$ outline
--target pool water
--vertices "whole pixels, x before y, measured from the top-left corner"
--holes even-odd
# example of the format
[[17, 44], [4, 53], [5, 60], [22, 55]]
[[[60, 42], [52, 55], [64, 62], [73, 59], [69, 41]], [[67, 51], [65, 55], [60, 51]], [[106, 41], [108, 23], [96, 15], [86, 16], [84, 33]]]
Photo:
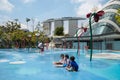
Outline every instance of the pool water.
[[[45, 52], [41, 53], [35, 52], [35, 49], [31, 51], [31, 52], [26, 49], [1, 49], [0, 52], [0, 80], [120, 80], [120, 60], [115, 60], [97, 59], [93, 59], [91, 63], [89, 60], [89, 58], [86, 58], [83, 52], [85, 51], [80, 51], [81, 55], [79, 57], [76, 53], [76, 50], [72, 49], [66, 50], [56, 49], [58, 50], [46, 50]], [[79, 71], [77, 72], [69, 72], [64, 68], [59, 68], [55, 67], [52, 63], [55, 61], [57, 61], [60, 59], [59, 57], [61, 53], [72, 55], [74, 55], [76, 58], [76, 62], [78, 63], [79, 67]]]

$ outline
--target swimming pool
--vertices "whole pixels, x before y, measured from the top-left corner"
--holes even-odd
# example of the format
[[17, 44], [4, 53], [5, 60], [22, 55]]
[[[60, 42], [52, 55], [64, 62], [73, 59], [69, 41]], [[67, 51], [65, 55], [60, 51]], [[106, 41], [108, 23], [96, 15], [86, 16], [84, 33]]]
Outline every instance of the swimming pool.
[[[66, 50], [56, 49], [58, 50], [48, 50], [44, 52], [41, 54], [37, 52], [34, 52], [35, 50], [32, 52], [28, 52], [28, 50], [26, 49], [0, 49], [0, 80], [120, 80], [120, 60], [116, 60], [98, 59], [94, 59], [92, 60], [94, 61], [90, 62], [88, 57], [87, 59], [84, 55], [83, 51], [80, 52], [83, 53], [79, 56], [76, 55], [76, 50], [72, 49]], [[62, 53], [72, 55], [73, 55], [76, 57], [76, 61], [79, 65], [79, 71], [77, 72], [69, 72], [64, 68], [57, 68], [51, 63], [54, 61], [60, 60], [59, 59], [59, 55]]]

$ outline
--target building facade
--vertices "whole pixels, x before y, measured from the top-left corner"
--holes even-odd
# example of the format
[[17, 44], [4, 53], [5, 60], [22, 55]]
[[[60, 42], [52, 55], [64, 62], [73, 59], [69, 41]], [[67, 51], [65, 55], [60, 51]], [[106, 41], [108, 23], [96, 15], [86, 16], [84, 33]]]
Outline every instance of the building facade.
[[[120, 44], [120, 24], [116, 21], [115, 16], [119, 14], [117, 14], [118, 9], [120, 9], [120, 0], [111, 0], [105, 4], [102, 9], [105, 13], [100, 19], [99, 22], [95, 23], [97, 22], [92, 21], [92, 25], [93, 41], [93, 49], [106, 50], [120, 50], [120, 46], [119, 48]], [[87, 32], [86, 32], [81, 36], [79, 42], [80, 40], [80, 42], [81, 49], [85, 47], [84, 46], [87, 46], [85, 45], [89, 46], [90, 42], [90, 34], [89, 25], [88, 28]], [[75, 45], [78, 43], [77, 38], [73, 37], [69, 38], [64, 38], [64, 40], [68, 41], [66, 42], [74, 41], [73, 44], [74, 46], [73, 47], [77, 48], [78, 46], [79, 45]], [[85, 44], [83, 46], [81, 44]]]
[[[64, 27], [65, 29], [66, 26], [64, 24], [65, 21], [68, 21], [68, 31], [67, 29], [68, 33], [66, 33], [70, 36], [74, 36], [74, 35], [76, 32], [78, 25], [78, 21], [81, 20], [85, 20], [85, 18], [77, 17], [62, 17], [64, 18], [53, 19], [49, 19], [43, 22], [43, 25], [45, 34], [49, 36], [49, 35], [53, 36], [53, 34], [56, 28], [59, 27]], [[54, 30], [52, 30], [52, 25], [55, 25], [53, 26], [54, 28]], [[54, 24], [52, 24], [52, 23], [53, 23]]]

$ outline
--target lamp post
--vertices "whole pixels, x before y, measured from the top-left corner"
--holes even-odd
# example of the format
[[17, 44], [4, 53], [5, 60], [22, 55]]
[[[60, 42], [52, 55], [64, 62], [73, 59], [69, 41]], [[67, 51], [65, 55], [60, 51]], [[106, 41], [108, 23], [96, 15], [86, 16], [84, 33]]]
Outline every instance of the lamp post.
[[34, 34], [36, 35], [36, 49], [38, 45], [38, 38], [40, 34], [38, 33]]
[[31, 20], [28, 18], [26, 18], [27, 26], [28, 31], [29, 30], [28, 26], [28, 22]]
[[28, 53], [29, 51], [30, 46], [31, 48], [30, 44], [31, 46], [30, 42], [31, 36], [29, 33], [28, 37], [29, 41], [28, 46]]

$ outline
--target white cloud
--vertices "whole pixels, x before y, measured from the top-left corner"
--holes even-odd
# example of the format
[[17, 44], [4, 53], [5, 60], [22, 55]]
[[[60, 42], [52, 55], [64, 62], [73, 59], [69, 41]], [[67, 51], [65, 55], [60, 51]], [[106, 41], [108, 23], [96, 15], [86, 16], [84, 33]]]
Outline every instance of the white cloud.
[[0, 0], [0, 10], [4, 11], [8, 11], [8, 12], [12, 11], [12, 10], [14, 7], [13, 3], [12, 5], [8, 0]]
[[22, 24], [21, 22], [21, 28], [24, 29], [28, 29], [26, 24]]
[[34, 0], [21, 0], [24, 2], [22, 3], [28, 3], [36, 1]]
[[0, 25], [4, 25], [8, 20], [11, 20], [10, 17], [9, 17], [5, 15], [0, 15]]
[[96, 8], [101, 9], [102, 7], [102, 1], [104, 0], [72, 0], [72, 3], [78, 4], [80, 5], [76, 8], [76, 12], [77, 16], [84, 16], [88, 13], [91, 12], [94, 7], [98, 7]]

